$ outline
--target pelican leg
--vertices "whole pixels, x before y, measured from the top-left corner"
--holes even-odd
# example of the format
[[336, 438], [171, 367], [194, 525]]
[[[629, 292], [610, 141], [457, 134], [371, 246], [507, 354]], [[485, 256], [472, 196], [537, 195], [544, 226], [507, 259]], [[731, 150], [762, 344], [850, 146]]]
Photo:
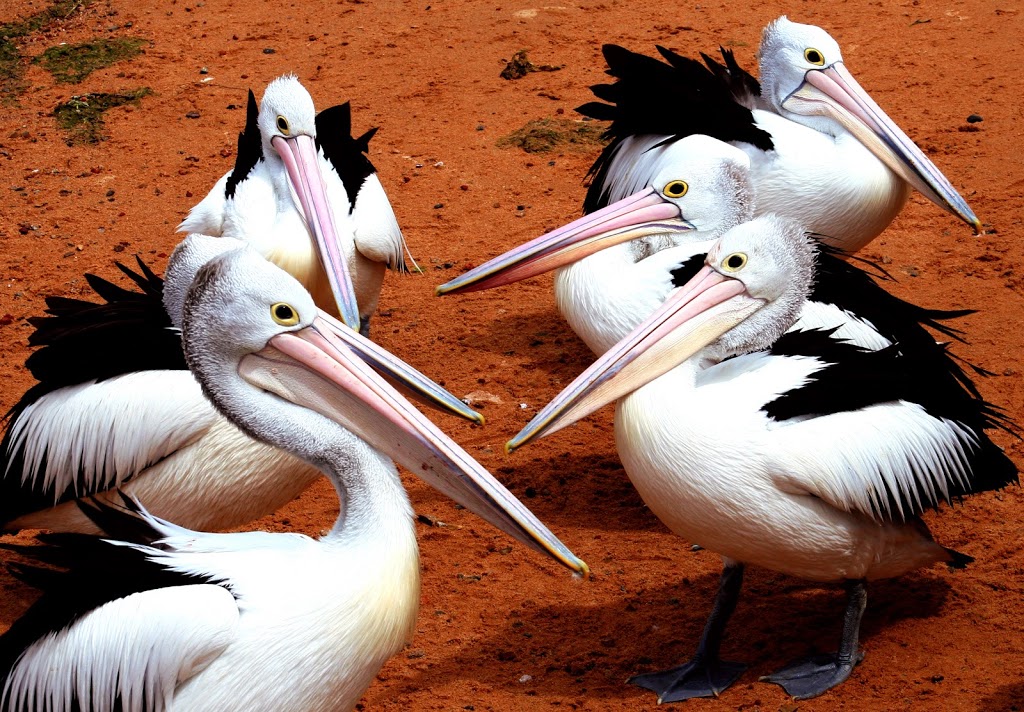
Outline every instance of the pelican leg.
[[637, 675], [629, 679], [629, 683], [657, 692], [659, 703], [680, 701], [691, 698], [717, 696], [734, 682], [746, 668], [744, 664], [721, 661], [719, 657], [720, 644], [725, 627], [735, 608], [741, 587], [744, 568], [742, 564], [731, 564], [724, 568], [712, 611], [707, 621], [695, 655], [691, 661], [670, 669]]
[[839, 650], [837, 653], [810, 656], [796, 661], [775, 673], [761, 678], [761, 680], [781, 685], [788, 694], [799, 700], [818, 696], [847, 679], [856, 665], [863, 659], [864, 653], [859, 647], [859, 630], [867, 601], [866, 586], [862, 579], [848, 584], [848, 598]]
[[370, 317], [369, 316], [365, 317], [360, 317], [360, 327], [359, 331], [360, 335], [366, 338], [371, 338], [369, 337], [370, 325]]

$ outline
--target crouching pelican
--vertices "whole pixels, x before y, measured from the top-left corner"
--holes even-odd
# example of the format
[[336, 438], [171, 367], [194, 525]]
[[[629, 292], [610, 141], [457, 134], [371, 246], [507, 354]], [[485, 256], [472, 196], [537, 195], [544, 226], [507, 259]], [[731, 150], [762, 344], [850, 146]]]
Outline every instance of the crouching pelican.
[[[669, 144], [645, 168], [653, 172], [642, 190], [498, 256], [436, 288], [438, 295], [494, 288], [556, 269], [555, 294], [557, 306], [573, 330], [598, 356], [604, 353], [654, 311], [673, 289], [702, 268], [708, 248], [726, 231], [752, 218], [754, 210], [749, 157], [737, 148], [707, 136], [691, 135]], [[958, 332], [940, 322], [968, 312], [924, 309], [890, 295], [869, 275], [833, 254], [834, 250], [822, 249], [816, 253], [816, 280], [793, 328], [836, 328], [836, 335], [871, 349], [884, 348], [896, 341], [938, 351], [925, 325], [958, 339]]]
[[[317, 469], [286, 452], [253, 439], [213, 409], [185, 364], [179, 332], [187, 288], [202, 265], [214, 256], [245, 244], [235, 239], [191, 235], [179, 245], [169, 260], [166, 283], [140, 263], [141, 275], [125, 269], [141, 291], [126, 290], [90, 274], [85, 278], [105, 303], [55, 297], [47, 298], [49, 316], [31, 319], [36, 328], [29, 342], [38, 347], [25, 364], [38, 380], [9, 411], [0, 449], [0, 529], [40, 528], [61, 531], [96, 532], [95, 525], [75, 503], [79, 497], [96, 496], [118, 501], [114, 488], [121, 488], [156, 515], [195, 529], [216, 530], [238, 527], [284, 506], [321, 476]], [[322, 318], [332, 323], [339, 338], [358, 341], [370, 363], [397, 384], [437, 407], [480, 423], [483, 417], [409, 367], [324, 314]]]
[[763, 216], [728, 231], [708, 253], [704, 268], [673, 292], [665, 303], [553, 400], [507, 447], [511, 449], [562, 427], [619, 397], [614, 424], [618, 451], [626, 471], [648, 506], [672, 531], [722, 555], [725, 565], [718, 594], [693, 660], [673, 669], [636, 676], [631, 682], [655, 691], [662, 702], [719, 694], [740, 676], [745, 665], [720, 660], [718, 651], [727, 621], [737, 602], [745, 565], [753, 564], [814, 581], [843, 583], [849, 592], [838, 653], [799, 660], [766, 677], [799, 699], [816, 696], [845, 680], [862, 657], [858, 644], [860, 621], [866, 605], [866, 582], [941, 562], [961, 568], [972, 558], [936, 544], [919, 515], [926, 509], [975, 493], [1018, 482], [1016, 467], [985, 434], [991, 428], [1015, 429], [1000, 411], [967, 389], [940, 349], [903, 348], [901, 343], [873, 351], [837, 338], [831, 329], [787, 330], [798, 317], [815, 276], [815, 245], [797, 223], [775, 216]]
[[348, 102], [316, 113], [311, 96], [294, 76], [286, 75], [268, 84], [258, 109], [252, 91], [248, 96], [246, 126], [239, 136], [235, 165], [191, 211], [178, 227], [181, 232], [234, 237], [248, 241], [267, 258], [294, 276], [312, 293], [320, 307], [339, 315], [346, 324], [367, 334], [370, 318], [377, 305], [386, 267], [404, 271], [404, 239], [387, 196], [372, 164], [365, 155], [376, 128], [355, 139], [351, 134], [351, 111]]
[[300, 284], [247, 248], [220, 255], [201, 269], [186, 297], [183, 336], [188, 363], [205, 392], [224, 415], [253, 436], [321, 468], [336, 487], [342, 512], [330, 532], [318, 541], [296, 534], [243, 533], [211, 534], [188, 530], [153, 516], [138, 506], [123, 512], [104, 504], [88, 509], [108, 538], [71, 534], [43, 535], [44, 546], [16, 548], [31, 559], [57, 568], [22, 565], [14, 570], [44, 592], [39, 600], [0, 640], [0, 672], [5, 710], [125, 709], [325, 711], [352, 709], [385, 660], [400, 649], [413, 633], [419, 594], [418, 554], [411, 507], [390, 455], [422, 479], [519, 540], [584, 576], [588, 569], [505, 488], [371, 370], [354, 351], [363, 342], [343, 342]]
[[765, 26], [759, 51], [760, 83], [737, 65], [730, 50], [722, 50], [724, 65], [702, 53], [705, 65], [658, 46], [665, 63], [611, 44], [603, 48], [615, 84], [593, 86], [594, 95], [608, 103], [592, 102], [577, 109], [586, 116], [613, 121], [607, 133], [613, 139], [591, 168], [593, 179], [584, 208], [588, 213], [644, 188], [652, 173], [649, 166], [675, 141], [689, 134], [704, 134], [732, 143], [750, 155], [756, 214], [774, 213], [792, 217], [845, 252], [855, 252], [879, 235], [901, 210], [913, 188], [980, 232], [981, 223], [946, 177], [867, 94], [845, 67], [838, 43], [820, 27], [795, 23], [783, 16]]

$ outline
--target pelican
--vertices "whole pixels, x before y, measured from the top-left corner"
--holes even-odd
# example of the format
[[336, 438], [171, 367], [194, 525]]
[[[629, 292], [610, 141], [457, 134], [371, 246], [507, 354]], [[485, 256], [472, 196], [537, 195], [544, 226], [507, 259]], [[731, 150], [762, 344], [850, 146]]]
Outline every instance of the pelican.
[[[439, 295], [498, 287], [556, 269], [555, 294], [557, 306], [575, 332], [598, 355], [603, 354], [657, 308], [674, 288], [664, 277], [670, 267], [683, 282], [703, 266], [706, 250], [726, 231], [753, 218], [753, 190], [749, 156], [737, 148], [705, 135], [689, 135], [668, 145], [644, 166], [652, 173], [643, 189], [495, 258], [436, 288]], [[846, 263], [830, 250], [820, 250], [816, 256], [818, 277], [794, 328], [836, 328], [839, 335], [869, 349], [883, 348], [898, 340], [933, 350], [935, 341], [921, 325], [927, 325], [954, 339], [960, 334], [941, 322], [970, 312], [923, 309], [893, 297], [864, 272]]]
[[849, 592], [838, 653], [801, 659], [764, 678], [800, 699], [817, 696], [846, 680], [863, 655], [857, 641], [868, 581], [895, 576], [939, 562], [962, 568], [973, 559], [936, 543], [919, 515], [925, 510], [976, 492], [1001, 488], [1018, 480], [1015, 466], [984, 432], [990, 428], [1016, 429], [998, 410], [967, 389], [940, 353], [895, 345], [879, 350], [865, 349], [839, 338], [829, 329], [787, 331], [800, 313], [815, 277], [815, 244], [794, 221], [768, 215], [730, 229], [708, 253], [705, 266], [685, 284], [676, 284], [670, 270], [663, 277], [677, 287], [665, 303], [556, 397], [507, 446], [509, 450], [562, 427], [616, 398], [615, 439], [626, 472], [648, 506], [672, 531], [722, 555], [725, 564], [717, 598], [693, 659], [673, 669], [636, 676], [631, 682], [656, 692], [662, 702], [719, 694], [741, 675], [745, 665], [720, 659], [718, 651], [726, 624], [737, 602], [745, 565], [757, 565], [816, 582], [842, 583]]
[[43, 597], [0, 640], [5, 709], [54, 709], [294, 710], [300, 712], [352, 709], [386, 659], [399, 650], [413, 634], [419, 595], [419, 562], [411, 506], [390, 455], [428, 483], [527, 545], [546, 554], [583, 577], [588, 568], [492, 476], [397, 393], [354, 353], [366, 340], [343, 340], [299, 283], [246, 247], [217, 257], [200, 270], [186, 296], [183, 337], [188, 364], [219, 412], [253, 436], [321, 468], [335, 486], [343, 511], [329, 533], [318, 540], [295, 534], [242, 533], [208, 534], [173, 525], [132, 504], [126, 512], [107, 505], [84, 506], [108, 536], [44, 535], [48, 546], [19, 549], [37, 561], [58, 565], [58, 571], [33, 567], [14, 569], [43, 589]]
[[594, 95], [608, 103], [590, 102], [577, 110], [587, 116], [612, 122], [607, 134], [613, 139], [590, 170], [594, 177], [584, 206], [587, 213], [642, 189], [651, 175], [648, 165], [674, 141], [689, 134], [704, 134], [732, 143], [750, 156], [756, 214], [775, 213], [794, 218], [844, 252], [854, 253], [880, 234], [901, 210], [913, 188], [980, 232], [981, 222], [942, 173], [868, 95], [845, 67], [838, 43], [822, 28], [792, 22], [783, 16], [765, 26], [759, 51], [760, 83], [737, 66], [731, 51], [722, 49], [724, 66], [703, 53], [704, 65], [658, 46], [667, 63], [608, 44], [602, 49], [615, 84], [593, 86]]
[[191, 211], [178, 227], [181, 232], [234, 237], [248, 241], [266, 257], [296, 277], [312, 294], [322, 308], [340, 315], [345, 323], [368, 334], [370, 317], [376, 308], [386, 267], [405, 270], [403, 235], [374, 167], [365, 155], [376, 128], [355, 139], [351, 134], [351, 111], [348, 102], [316, 114], [311, 96], [295, 76], [287, 75], [270, 82], [258, 107], [250, 89], [245, 129], [240, 133], [235, 165]]
[[[245, 244], [235, 239], [191, 235], [179, 245], [169, 261], [166, 285], [140, 262], [141, 275], [125, 269], [142, 291], [126, 290], [89, 274], [86, 280], [107, 303], [101, 304], [62, 298], [47, 299], [51, 316], [33, 319], [36, 329], [29, 343], [41, 347], [25, 363], [40, 382], [28, 390], [6, 416], [7, 424], [0, 446], [0, 527], [9, 531], [31, 528], [95, 533], [95, 525], [74, 502], [79, 497], [97, 496], [116, 501], [117, 486], [142, 502], [155, 514], [191, 528], [219, 530], [241, 526], [288, 503], [321, 475], [315, 468], [283, 451], [254, 440], [216, 412], [185, 365], [179, 333], [186, 291], [199, 268], [212, 257]], [[414, 394], [429, 381], [363, 338], [360, 353], [372, 354], [372, 365]], [[483, 418], [445, 390], [433, 386], [420, 395], [429, 403], [478, 423]], [[358, 337], [331, 317], [325, 314], [344, 340]]]

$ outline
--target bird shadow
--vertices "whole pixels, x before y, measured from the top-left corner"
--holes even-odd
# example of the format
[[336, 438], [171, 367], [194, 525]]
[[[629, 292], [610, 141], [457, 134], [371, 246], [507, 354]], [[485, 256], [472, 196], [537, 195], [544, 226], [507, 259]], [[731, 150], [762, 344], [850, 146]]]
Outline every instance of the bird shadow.
[[[586, 603], [592, 596], [580, 594], [555, 604], [536, 606], [530, 599], [507, 611], [487, 610], [480, 619], [482, 633], [470, 645], [442, 648], [437, 659], [423, 660], [409, 674], [386, 676], [387, 696], [413, 694], [417, 689], [470, 688], [481, 694], [513, 694], [552, 698], [579, 698], [627, 701], [637, 704], [653, 703], [650, 693], [625, 683], [629, 677], [642, 672], [674, 666], [692, 657], [720, 580], [717, 572], [706, 572], [685, 578], [679, 583], [630, 588], [628, 581], [610, 574], [582, 585], [606, 588], [600, 605]], [[749, 569], [744, 593], [728, 626], [721, 657], [750, 664], [740, 682], [749, 683], [806, 653], [836, 650], [846, 595], [837, 587], [818, 589], [777, 573]], [[868, 642], [902, 619], [935, 617], [949, 595], [949, 584], [940, 578], [912, 575], [900, 580], [871, 585], [868, 611], [862, 626], [861, 641]], [[419, 632], [443, 639], [443, 630]]]
[[1020, 681], [998, 687], [985, 697], [981, 698], [977, 704], [976, 709], [980, 712], [1016, 712], [1024, 709], [1024, 678]]

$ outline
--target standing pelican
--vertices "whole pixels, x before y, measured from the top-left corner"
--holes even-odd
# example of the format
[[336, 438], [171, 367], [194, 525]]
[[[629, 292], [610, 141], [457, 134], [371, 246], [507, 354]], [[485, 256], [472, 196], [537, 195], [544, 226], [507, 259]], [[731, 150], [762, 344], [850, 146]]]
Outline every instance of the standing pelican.
[[584, 576], [588, 569], [508, 491], [370, 369], [354, 351], [362, 342], [344, 342], [298, 283], [247, 248], [226, 253], [202, 267], [186, 297], [183, 338], [190, 368], [217, 408], [243, 430], [320, 468], [335, 485], [342, 511], [331, 531], [319, 540], [293, 534], [244, 533], [208, 534], [179, 527], [134, 506], [123, 512], [104, 504], [84, 507], [109, 536], [44, 535], [44, 547], [17, 547], [24, 554], [58, 569], [20, 566], [14, 570], [43, 590], [43, 596], [0, 640], [0, 672], [5, 710], [127, 709], [324, 711], [352, 709], [385, 660], [399, 650], [413, 634], [419, 595], [419, 565], [411, 506], [388, 452], [415, 474], [513, 536]]
[[295, 76], [287, 75], [268, 84], [258, 110], [253, 92], [249, 91], [246, 124], [239, 136], [235, 167], [222, 177], [178, 227], [179, 231], [242, 238], [305, 285], [323, 309], [338, 312], [345, 323], [368, 334], [370, 316], [376, 308], [386, 267], [403, 270], [405, 243], [393, 211], [374, 168], [365, 155], [376, 128], [357, 138], [351, 137], [351, 112], [349, 103], [329, 108], [316, 115], [312, 98]]
[[863, 90], [846, 68], [837, 42], [820, 27], [795, 23], [783, 16], [765, 26], [759, 51], [760, 83], [737, 66], [730, 51], [722, 49], [724, 65], [703, 54], [705, 65], [661, 47], [657, 48], [667, 63], [608, 44], [603, 49], [614, 84], [593, 86], [596, 97], [610, 103], [592, 102], [578, 108], [584, 115], [613, 122], [607, 132], [612, 139], [591, 170], [594, 177], [584, 206], [587, 213], [643, 189], [652, 174], [650, 166], [674, 141], [691, 134], [705, 134], [731, 143], [750, 155], [756, 214], [775, 213], [791, 217], [845, 252], [855, 252], [879, 235], [901, 210], [913, 188], [978, 231], [981, 223], [944, 175]]
[[866, 603], [866, 582], [941, 562], [962, 568], [972, 558], [936, 544], [918, 515], [942, 502], [1017, 482], [1017, 468], [985, 434], [986, 429], [1013, 427], [999, 411], [967, 389], [940, 353], [895, 345], [868, 351], [821, 329], [786, 331], [798, 317], [815, 276], [815, 244], [795, 222], [766, 215], [727, 232], [707, 255], [706, 266], [676, 290], [660, 308], [555, 398], [507, 447], [511, 450], [542, 434], [553, 432], [618, 397], [614, 429], [620, 458], [646, 504], [672, 531], [724, 556], [725, 567], [716, 601], [693, 660], [670, 670], [636, 676], [631, 682], [655, 691], [663, 702], [719, 694], [744, 671], [743, 664], [721, 661], [718, 653], [725, 625], [736, 604], [745, 565], [753, 564], [814, 581], [843, 583], [850, 591], [838, 653], [802, 659], [765, 678], [799, 698], [815, 697], [846, 679], [863, 656], [858, 646], [859, 626]]
[[[125, 290], [90, 274], [85, 279], [106, 302], [102, 304], [63, 298], [48, 298], [50, 316], [32, 319], [36, 328], [29, 345], [41, 346], [25, 363], [40, 383], [29, 389], [6, 415], [7, 426], [0, 444], [0, 526], [7, 531], [25, 528], [94, 532], [95, 526], [76, 504], [76, 498], [99, 495], [113, 500], [118, 487], [145, 504], [154, 514], [193, 528], [218, 530], [236, 527], [281, 508], [321, 476], [317, 470], [289, 454], [253, 439], [217, 413], [185, 366], [179, 330], [186, 291], [199, 268], [214, 256], [245, 244], [233, 239], [191, 235], [179, 245], [169, 261], [166, 284], [140, 263], [142, 275], [125, 270], [143, 291]], [[407, 383], [413, 393], [428, 380], [334, 321], [340, 338], [359, 340], [372, 365], [397, 383]], [[434, 405], [479, 423], [483, 419], [445, 390], [433, 387], [421, 396]]]

